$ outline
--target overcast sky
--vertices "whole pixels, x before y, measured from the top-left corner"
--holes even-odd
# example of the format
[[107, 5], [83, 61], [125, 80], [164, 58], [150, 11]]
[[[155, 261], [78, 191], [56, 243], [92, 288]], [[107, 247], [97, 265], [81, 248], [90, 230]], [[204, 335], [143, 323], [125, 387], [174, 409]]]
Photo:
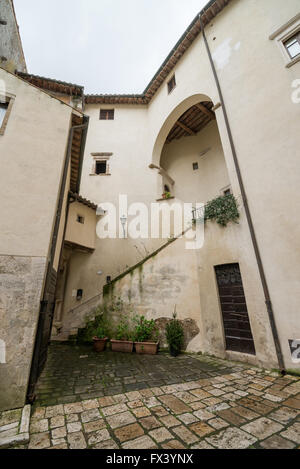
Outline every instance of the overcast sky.
[[30, 73], [74, 83], [85, 86], [86, 93], [138, 93], [142, 92], [180, 37], [196, 15], [207, 2], [207, 0], [14, 0], [27, 66]]

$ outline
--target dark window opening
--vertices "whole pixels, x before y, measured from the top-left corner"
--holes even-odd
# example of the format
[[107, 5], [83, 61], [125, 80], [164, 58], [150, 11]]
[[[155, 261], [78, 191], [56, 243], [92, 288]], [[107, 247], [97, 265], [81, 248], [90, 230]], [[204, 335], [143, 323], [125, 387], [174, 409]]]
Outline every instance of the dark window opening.
[[97, 175], [102, 174], [106, 174], [107, 172], [107, 161], [96, 161], [96, 166], [95, 171]]
[[106, 279], [106, 283], [109, 284], [110, 284], [112, 279], [111, 280], [111, 276], [107, 276]]
[[77, 215], [77, 222], [81, 224], [84, 224], [84, 217], [79, 215]]
[[193, 163], [193, 170], [195, 171], [199, 169], [199, 166], [197, 162], [195, 163]]
[[101, 109], [100, 112], [100, 120], [114, 120], [114, 109]]
[[7, 103], [0, 103], [0, 128], [2, 125], [8, 108], [9, 103], [5, 102]]
[[231, 189], [229, 188], [228, 190], [227, 188], [224, 192], [224, 196], [231, 195]]
[[300, 31], [299, 31], [287, 41], [284, 44], [285, 47], [289, 54], [289, 55], [292, 59], [300, 55]]
[[176, 86], [176, 83], [175, 74], [168, 83], [168, 93], [170, 94], [172, 91]]
[[77, 292], [77, 298], [76, 296], [77, 301], [78, 301], [82, 300], [83, 296], [83, 291], [82, 289], [78, 289]]
[[164, 185], [164, 191], [170, 193], [171, 192], [169, 186], [168, 185]]

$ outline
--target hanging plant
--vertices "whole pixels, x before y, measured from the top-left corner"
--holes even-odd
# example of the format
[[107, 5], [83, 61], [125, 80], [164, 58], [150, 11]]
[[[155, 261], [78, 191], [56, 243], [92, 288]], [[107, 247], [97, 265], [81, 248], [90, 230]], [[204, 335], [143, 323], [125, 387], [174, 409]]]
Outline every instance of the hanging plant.
[[236, 198], [231, 194], [227, 194], [229, 195], [221, 196], [207, 203], [205, 207], [205, 221], [209, 220], [213, 220], [217, 222], [220, 226], [226, 227], [229, 222], [239, 223], [238, 222], [240, 215], [238, 209], [238, 204]]

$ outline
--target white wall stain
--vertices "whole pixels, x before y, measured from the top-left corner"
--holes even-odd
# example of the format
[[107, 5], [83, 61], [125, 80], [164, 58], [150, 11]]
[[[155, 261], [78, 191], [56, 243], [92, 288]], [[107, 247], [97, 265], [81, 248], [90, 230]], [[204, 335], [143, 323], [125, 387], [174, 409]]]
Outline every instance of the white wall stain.
[[221, 70], [229, 63], [232, 53], [239, 50], [241, 46], [241, 42], [237, 42], [235, 45], [231, 46], [232, 39], [228, 38], [218, 47], [212, 55], [213, 59], [216, 63], [217, 69]]

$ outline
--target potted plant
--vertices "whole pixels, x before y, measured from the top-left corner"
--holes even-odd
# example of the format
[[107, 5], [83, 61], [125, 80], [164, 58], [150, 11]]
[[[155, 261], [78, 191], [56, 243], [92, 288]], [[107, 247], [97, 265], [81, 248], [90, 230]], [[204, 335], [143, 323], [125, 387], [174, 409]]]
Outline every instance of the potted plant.
[[94, 350], [97, 352], [103, 352], [106, 348], [107, 341], [109, 340], [107, 336], [107, 331], [104, 325], [100, 325], [97, 329], [94, 338], [93, 336]]
[[135, 349], [137, 354], [148, 354], [153, 355], [157, 354], [158, 350], [158, 338], [159, 332], [154, 320], [147, 320], [144, 316], [138, 317], [138, 315], [135, 319], [136, 325], [134, 332], [134, 339]]
[[177, 319], [176, 311], [175, 313], [174, 311], [173, 318], [167, 325], [166, 328], [166, 337], [169, 347], [170, 354], [174, 357], [178, 356], [181, 352], [184, 341], [184, 333], [183, 328], [181, 324]]
[[130, 325], [129, 321], [127, 317], [123, 316], [117, 326], [115, 334], [116, 339], [111, 339], [111, 343], [112, 351], [117, 352], [132, 353], [133, 349], [132, 333], [130, 329]]
[[171, 193], [166, 191], [162, 194], [162, 198], [165, 199], [170, 199], [171, 197]]

